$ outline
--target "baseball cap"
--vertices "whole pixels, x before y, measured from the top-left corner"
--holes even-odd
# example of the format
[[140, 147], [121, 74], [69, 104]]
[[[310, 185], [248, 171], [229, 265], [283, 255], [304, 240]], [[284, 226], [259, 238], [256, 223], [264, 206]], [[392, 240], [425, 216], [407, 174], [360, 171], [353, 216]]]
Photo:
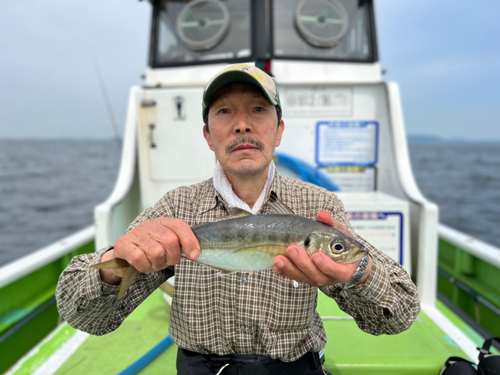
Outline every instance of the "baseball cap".
[[270, 102], [281, 110], [281, 105], [279, 96], [274, 79], [265, 72], [251, 64], [235, 64], [224, 69], [211, 79], [206, 86], [203, 95], [203, 118], [205, 118], [209, 108], [210, 103], [215, 94], [223, 87], [229, 84], [236, 83], [250, 83], [258, 86], [263, 92]]

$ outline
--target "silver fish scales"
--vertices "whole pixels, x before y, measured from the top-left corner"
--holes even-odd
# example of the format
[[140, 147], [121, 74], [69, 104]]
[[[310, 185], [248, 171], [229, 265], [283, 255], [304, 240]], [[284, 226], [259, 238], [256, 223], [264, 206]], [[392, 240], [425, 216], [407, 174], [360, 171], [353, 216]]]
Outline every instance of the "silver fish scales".
[[297, 245], [301, 247], [311, 256], [320, 251], [339, 263], [352, 263], [362, 258], [366, 253], [361, 243], [337, 229], [317, 221], [293, 215], [272, 214], [268, 215], [246, 216], [193, 227], [193, 231], [199, 241], [202, 251], [197, 262], [223, 270], [229, 271], [257, 271], [271, 269], [273, 265], [272, 261], [275, 256], [280, 255], [287, 256], [286, 250], [289, 245]]
[[[364, 257], [367, 253], [364, 246], [358, 241], [339, 230], [323, 223], [296, 215], [284, 214], [257, 215], [253, 216], [245, 213], [243, 217], [239, 217], [201, 225], [192, 228], [193, 232], [197, 238], [201, 248], [201, 255], [194, 261], [218, 270], [224, 273], [229, 273], [241, 271], [260, 271], [272, 269], [274, 256], [281, 255], [287, 257], [286, 249], [291, 245], [297, 245], [304, 249], [310, 257], [320, 251], [338, 263], [352, 263]], [[118, 297], [121, 298], [139, 272], [125, 260], [116, 258], [91, 267], [104, 269], [128, 267], [121, 284]]]

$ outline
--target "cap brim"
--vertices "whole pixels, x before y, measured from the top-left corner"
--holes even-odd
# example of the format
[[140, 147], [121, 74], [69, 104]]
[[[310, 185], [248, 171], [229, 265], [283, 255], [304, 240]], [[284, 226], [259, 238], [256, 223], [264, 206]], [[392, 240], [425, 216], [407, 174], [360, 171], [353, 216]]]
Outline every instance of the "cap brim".
[[248, 83], [253, 84], [259, 87], [263, 92], [272, 105], [278, 105], [277, 99], [273, 97], [255, 77], [250, 74], [246, 72], [237, 70], [232, 70], [224, 73], [215, 78], [213, 82], [211, 82], [207, 90], [204, 94], [203, 100], [204, 108], [204, 113], [208, 109], [211, 102], [215, 94], [223, 87], [230, 84], [235, 83]]

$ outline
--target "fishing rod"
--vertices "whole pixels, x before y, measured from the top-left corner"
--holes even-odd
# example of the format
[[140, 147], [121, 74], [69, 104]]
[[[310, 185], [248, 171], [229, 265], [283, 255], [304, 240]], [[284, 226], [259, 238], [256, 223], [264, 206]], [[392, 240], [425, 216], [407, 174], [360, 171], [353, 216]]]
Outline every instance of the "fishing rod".
[[96, 57], [93, 54], [91, 57], [93, 63], [94, 69], [99, 85], [100, 90], [105, 104], [106, 110], [114, 132], [116, 141], [119, 149], [121, 152], [120, 146], [122, 139], [113, 109], [103, 77]]

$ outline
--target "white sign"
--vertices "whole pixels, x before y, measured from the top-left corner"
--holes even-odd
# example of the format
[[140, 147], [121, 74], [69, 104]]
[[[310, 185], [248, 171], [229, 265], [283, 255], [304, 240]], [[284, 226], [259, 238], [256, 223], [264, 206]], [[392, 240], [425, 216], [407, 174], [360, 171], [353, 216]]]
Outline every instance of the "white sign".
[[377, 161], [378, 127], [378, 123], [374, 121], [319, 121], [316, 127], [316, 162], [319, 166], [338, 165], [367, 166], [374, 166]]
[[344, 166], [331, 166], [327, 167], [320, 167], [319, 169], [323, 172], [339, 187], [342, 192], [367, 192], [375, 190], [376, 176], [376, 171], [375, 167]]
[[399, 263], [403, 264], [403, 216], [401, 212], [347, 212], [346, 214], [349, 220], [358, 234], [376, 248], [386, 254]]
[[304, 116], [324, 117], [339, 116], [350, 116], [352, 109], [352, 90], [348, 87], [343, 88], [319, 87], [308, 87], [306, 88], [290, 88], [286, 90], [284, 105], [284, 115], [297, 117]]

